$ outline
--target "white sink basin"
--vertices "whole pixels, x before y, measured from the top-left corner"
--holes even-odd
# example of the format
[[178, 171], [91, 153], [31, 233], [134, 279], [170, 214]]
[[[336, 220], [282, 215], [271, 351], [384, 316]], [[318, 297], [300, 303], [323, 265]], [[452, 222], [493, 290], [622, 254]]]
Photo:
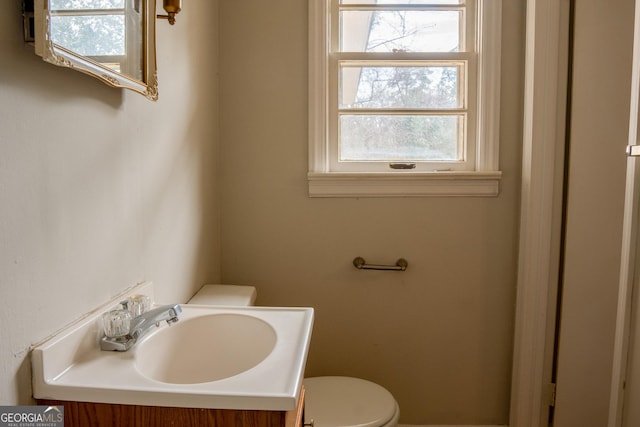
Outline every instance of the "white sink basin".
[[135, 356], [136, 368], [145, 376], [164, 383], [189, 384], [210, 382], [237, 375], [254, 367], [264, 360], [273, 350], [276, 344], [277, 336], [273, 327], [263, 320], [244, 314], [212, 314], [181, 321], [168, 328], [164, 328], [137, 345]]
[[300, 393], [313, 322], [313, 308], [235, 307], [192, 305], [183, 305], [178, 322], [170, 326], [162, 323], [127, 352], [101, 351], [99, 345], [101, 314], [126, 297], [135, 294], [153, 295], [151, 284], [144, 284], [118, 296], [104, 306], [88, 314], [78, 321], [32, 348], [33, 396], [38, 399], [45, 399], [175, 407], [289, 411], [295, 408]]

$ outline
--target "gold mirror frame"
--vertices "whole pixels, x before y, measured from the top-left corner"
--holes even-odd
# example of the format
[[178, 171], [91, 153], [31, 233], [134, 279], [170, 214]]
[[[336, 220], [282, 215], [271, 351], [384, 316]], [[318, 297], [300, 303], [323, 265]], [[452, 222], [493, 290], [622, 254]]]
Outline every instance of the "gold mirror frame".
[[92, 76], [112, 87], [129, 89], [139, 93], [153, 101], [158, 100], [158, 89], [156, 55], [156, 0], [143, 0], [144, 12], [142, 22], [143, 45], [142, 50], [142, 81], [118, 72], [95, 61], [63, 47], [51, 41], [51, 33], [50, 29], [51, 17], [49, 6], [49, 0], [35, 0], [34, 7], [35, 45], [36, 54], [42, 56], [43, 60], [57, 66], [69, 68]]

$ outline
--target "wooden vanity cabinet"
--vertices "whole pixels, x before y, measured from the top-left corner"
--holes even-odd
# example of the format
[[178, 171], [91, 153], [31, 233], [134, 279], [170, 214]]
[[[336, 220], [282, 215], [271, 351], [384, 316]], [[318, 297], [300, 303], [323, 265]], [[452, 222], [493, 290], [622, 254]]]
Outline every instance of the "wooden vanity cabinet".
[[303, 387], [296, 409], [289, 411], [241, 410], [163, 407], [66, 401], [38, 399], [36, 404], [51, 406], [64, 406], [64, 427], [163, 427], [167, 426], [184, 427], [303, 427], [304, 397]]

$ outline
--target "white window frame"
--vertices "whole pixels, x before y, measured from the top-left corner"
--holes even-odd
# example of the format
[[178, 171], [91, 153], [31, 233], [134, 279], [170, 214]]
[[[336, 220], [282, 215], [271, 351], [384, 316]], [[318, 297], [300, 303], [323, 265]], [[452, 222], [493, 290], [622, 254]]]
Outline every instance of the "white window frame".
[[499, 184], [502, 174], [499, 169], [500, 92], [501, 38], [501, 0], [474, 0], [476, 12], [476, 57], [477, 69], [475, 137], [473, 141], [467, 141], [475, 151], [475, 160], [473, 170], [420, 172], [397, 170], [386, 172], [339, 172], [331, 169], [331, 154], [329, 136], [329, 122], [333, 119], [328, 105], [332, 90], [330, 86], [330, 26], [331, 0], [309, 0], [309, 170], [308, 174], [309, 196], [314, 197], [463, 196], [498, 196]]

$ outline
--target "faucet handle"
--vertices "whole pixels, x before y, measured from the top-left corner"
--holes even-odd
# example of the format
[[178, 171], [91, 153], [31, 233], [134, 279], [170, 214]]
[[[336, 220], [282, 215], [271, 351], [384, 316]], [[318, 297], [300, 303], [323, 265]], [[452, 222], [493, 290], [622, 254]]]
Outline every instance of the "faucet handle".
[[129, 334], [130, 328], [131, 316], [130, 311], [119, 309], [117, 310], [112, 310], [103, 314], [102, 317], [104, 334], [108, 337], [121, 337]]
[[117, 309], [125, 310], [129, 311], [132, 304], [132, 302], [131, 297], [129, 297], [124, 300], [120, 301], [119, 305], [118, 303], [119, 308]]
[[141, 295], [134, 295], [129, 298], [131, 302], [130, 308], [128, 308], [131, 313], [134, 317], [138, 316], [150, 310], [151, 304], [151, 300], [149, 296], [140, 294]]

